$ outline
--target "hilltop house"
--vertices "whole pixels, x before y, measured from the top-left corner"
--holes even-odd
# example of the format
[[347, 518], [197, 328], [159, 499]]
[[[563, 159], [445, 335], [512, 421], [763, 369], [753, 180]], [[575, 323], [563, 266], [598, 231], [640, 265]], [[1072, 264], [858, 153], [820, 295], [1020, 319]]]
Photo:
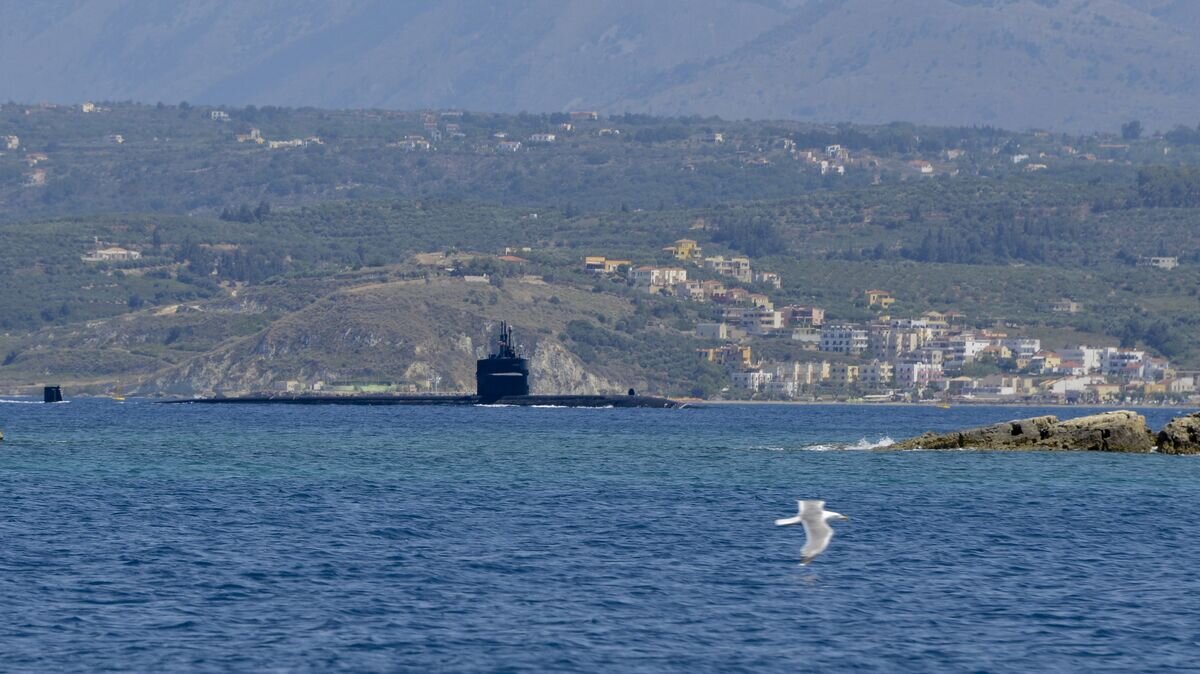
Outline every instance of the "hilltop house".
[[769, 285], [777, 289], [781, 289], [781, 278], [778, 273], [772, 272], [753, 272], [752, 277], [754, 283], [759, 283]]
[[1076, 314], [1082, 311], [1083, 305], [1072, 300], [1066, 299], [1061, 299], [1051, 303], [1050, 308], [1051, 312], [1060, 313]]
[[258, 144], [264, 144], [265, 140], [262, 135], [261, 130], [257, 128], [251, 128], [249, 132], [245, 134], [236, 134], [235, 138], [238, 143], [251, 142]]
[[1138, 260], [1137, 267], [1143, 267], [1156, 268], [1166, 270], [1176, 269], [1179, 265], [1178, 257], [1157, 256], [1155, 257], [1143, 257]]
[[872, 289], [864, 291], [869, 307], [879, 307], [883, 309], [889, 309], [896, 301], [889, 291], [877, 289]]
[[229, 121], [230, 117], [228, 113], [222, 110], [211, 110], [210, 113], [210, 119], [214, 121]]
[[81, 257], [81, 260], [85, 262], [113, 262], [134, 261], [141, 258], [141, 253], [137, 251], [131, 250], [116, 246], [99, 248]]
[[619, 272], [622, 267], [630, 268], [633, 263], [629, 260], [608, 259], [603, 256], [586, 256], [584, 262], [584, 269], [589, 272], [610, 274]]
[[682, 260], [692, 260], [700, 257], [701, 252], [701, 248], [695, 240], [685, 239], [676, 240], [673, 245], [664, 247], [662, 250], [671, 254], [676, 258]]

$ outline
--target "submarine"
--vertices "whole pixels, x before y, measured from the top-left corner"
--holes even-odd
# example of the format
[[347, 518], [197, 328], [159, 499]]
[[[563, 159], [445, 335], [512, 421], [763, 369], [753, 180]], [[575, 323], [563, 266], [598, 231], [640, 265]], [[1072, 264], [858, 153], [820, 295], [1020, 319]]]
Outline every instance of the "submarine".
[[688, 407], [686, 403], [659, 397], [638, 395], [634, 389], [630, 389], [627, 395], [534, 395], [530, 393], [530, 378], [528, 360], [518, 352], [513, 340], [512, 327], [506, 322], [502, 322], [494, 350], [476, 363], [476, 394], [471, 396], [369, 395], [263, 394], [164, 401], [164, 404], [280, 404], [303, 405], [427, 405], [431, 406], [472, 405], [569, 407], [576, 408], [645, 408], [674, 409]]

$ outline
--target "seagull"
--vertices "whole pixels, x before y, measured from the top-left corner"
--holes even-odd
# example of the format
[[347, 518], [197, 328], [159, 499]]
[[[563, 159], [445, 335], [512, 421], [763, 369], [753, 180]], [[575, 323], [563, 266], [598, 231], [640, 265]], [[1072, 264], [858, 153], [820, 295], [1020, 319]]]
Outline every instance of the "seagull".
[[801, 552], [801, 564], [807, 565], [828, 546], [834, 532], [829, 524], [829, 520], [848, 520], [848, 517], [835, 512], [823, 509], [825, 502], [820, 500], [799, 500], [798, 505], [798, 514], [793, 517], [774, 520], [777, 526], [803, 524], [806, 536], [806, 543]]

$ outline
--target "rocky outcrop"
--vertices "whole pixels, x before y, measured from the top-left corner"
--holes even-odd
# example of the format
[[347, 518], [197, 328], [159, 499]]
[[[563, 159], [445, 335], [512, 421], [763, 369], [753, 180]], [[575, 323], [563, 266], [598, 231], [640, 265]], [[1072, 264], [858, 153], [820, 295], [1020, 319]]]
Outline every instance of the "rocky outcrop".
[[1131, 411], [1114, 411], [1062, 421], [1053, 416], [1044, 416], [1011, 421], [947, 434], [929, 433], [897, 443], [889, 449], [977, 449], [1022, 450], [1107, 451], [1114, 452], [1147, 453], [1154, 450], [1154, 438], [1143, 416]]
[[1177, 418], [1168, 423], [1163, 430], [1159, 432], [1157, 439], [1159, 452], [1167, 454], [1200, 454], [1200, 412], [1191, 415]]

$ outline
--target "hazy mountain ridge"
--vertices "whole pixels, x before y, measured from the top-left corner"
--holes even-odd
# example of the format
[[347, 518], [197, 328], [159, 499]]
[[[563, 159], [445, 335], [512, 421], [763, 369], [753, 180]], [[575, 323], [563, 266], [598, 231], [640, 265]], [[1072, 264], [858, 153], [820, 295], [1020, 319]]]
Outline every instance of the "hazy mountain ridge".
[[1108, 128], [1138, 117], [1153, 129], [1194, 122], [1200, 84], [1190, 65], [1200, 57], [1199, 8], [1193, 3], [1171, 0], [669, 0], [652, 3], [613, 0], [585, 4], [526, 0], [498, 6], [479, 0], [388, 2], [368, 0], [232, 3], [214, 0], [180, 3], [133, 0], [26, 2], [0, 0], [0, 99], [66, 101], [92, 99], [401, 108], [448, 107], [505, 111], [550, 111], [574, 108], [830, 121], [883, 122], [899, 119], [938, 124], [977, 124], [1081, 130]]

